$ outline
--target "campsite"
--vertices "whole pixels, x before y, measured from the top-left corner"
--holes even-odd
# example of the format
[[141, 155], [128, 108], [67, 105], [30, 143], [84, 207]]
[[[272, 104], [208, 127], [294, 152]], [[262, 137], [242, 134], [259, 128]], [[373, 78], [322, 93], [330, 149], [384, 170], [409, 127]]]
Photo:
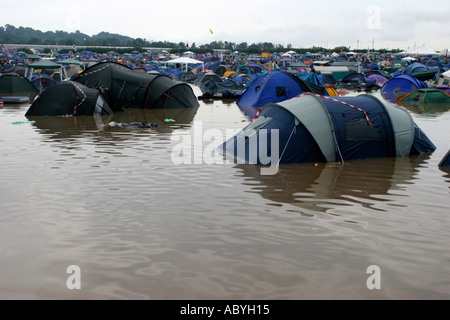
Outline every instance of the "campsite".
[[[174, 54], [161, 48], [130, 52], [93, 52], [84, 48], [64, 54], [36, 52], [33, 56], [10, 49], [4, 51], [6, 62], [0, 74], [0, 131], [2, 150], [2, 208], [9, 214], [2, 217], [1, 231], [4, 275], [0, 281], [0, 297], [26, 299], [205, 299], [272, 300], [323, 299], [447, 299], [450, 295], [448, 283], [442, 280], [450, 275], [447, 252], [448, 218], [450, 90], [450, 56], [436, 52], [424, 54], [409, 52], [280, 52], [246, 53], [235, 50], [215, 50], [197, 54], [185, 48]], [[78, 265], [82, 273], [81, 290], [66, 289], [67, 269], [70, 265]], [[382, 290], [367, 290], [368, 266], [378, 265], [382, 273]]]

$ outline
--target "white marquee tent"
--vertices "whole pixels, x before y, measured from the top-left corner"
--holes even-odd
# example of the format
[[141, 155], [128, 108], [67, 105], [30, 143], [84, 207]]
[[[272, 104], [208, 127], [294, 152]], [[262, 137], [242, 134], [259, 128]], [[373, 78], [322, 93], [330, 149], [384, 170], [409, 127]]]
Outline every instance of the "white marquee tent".
[[168, 64], [179, 64], [183, 65], [186, 71], [187, 71], [189, 63], [190, 64], [202, 64], [202, 69], [204, 69], [204, 64], [202, 61], [194, 59], [187, 57], [181, 57], [179, 58], [167, 61], [161, 62], [167, 65]]

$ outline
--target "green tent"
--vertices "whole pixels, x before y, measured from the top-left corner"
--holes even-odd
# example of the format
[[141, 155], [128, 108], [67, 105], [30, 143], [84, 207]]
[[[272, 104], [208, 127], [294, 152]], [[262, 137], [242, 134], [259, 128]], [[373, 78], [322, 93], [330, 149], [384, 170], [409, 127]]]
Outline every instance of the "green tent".
[[42, 70], [51, 70], [58, 71], [62, 75], [62, 79], [68, 79], [65, 69], [61, 64], [56, 63], [49, 60], [43, 59], [44, 60], [37, 61], [26, 66], [25, 74], [25, 78], [29, 79], [31, 82], [32, 78], [32, 77], [35, 72], [35, 70], [41, 69]]
[[409, 93], [404, 94], [398, 97], [395, 101], [397, 104], [404, 103], [415, 103], [419, 104], [438, 103], [446, 104], [450, 105], [450, 95], [443, 91], [438, 89], [432, 88], [422, 88], [424, 89], [419, 89]]
[[450, 95], [443, 91], [438, 89], [432, 88], [426, 88], [422, 89], [419, 89], [409, 93], [404, 94], [398, 97], [395, 101], [397, 104], [415, 113], [421, 114], [436, 115], [445, 112], [450, 109]]

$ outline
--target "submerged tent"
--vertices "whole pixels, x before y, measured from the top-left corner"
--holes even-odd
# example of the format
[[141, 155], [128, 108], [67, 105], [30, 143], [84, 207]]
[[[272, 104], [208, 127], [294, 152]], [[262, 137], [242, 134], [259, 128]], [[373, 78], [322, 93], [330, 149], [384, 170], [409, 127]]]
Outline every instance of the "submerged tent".
[[344, 77], [341, 81], [345, 88], [351, 90], [368, 90], [379, 89], [380, 87], [375, 81], [370, 79], [364, 75], [360, 73], [351, 73]]
[[202, 83], [200, 87], [201, 92], [205, 95], [213, 95], [218, 93], [233, 92], [239, 92], [243, 90], [244, 86], [240, 83], [230, 79], [220, 82], [215, 82], [212, 80], [208, 80]]
[[436, 116], [443, 113], [447, 112], [450, 108], [450, 95], [445, 92], [440, 90], [436, 88], [424, 88], [426, 89], [421, 89], [402, 95], [395, 100], [395, 103], [415, 113], [421, 114], [427, 116]]
[[275, 104], [267, 104], [260, 112], [253, 122], [222, 145], [222, 152], [240, 163], [260, 164], [264, 165], [282, 163], [323, 162], [329, 162], [368, 158], [404, 156], [435, 151], [435, 146], [416, 125], [407, 110], [395, 106], [385, 105], [372, 95], [362, 95], [350, 97], [340, 97], [339, 100], [310, 93], [306, 93], [298, 97]]
[[0, 96], [27, 96], [31, 100], [33, 100], [39, 92], [37, 88], [27, 79], [18, 75], [13, 73], [6, 74], [0, 75]]
[[64, 81], [58, 83], [42, 92], [32, 103], [25, 115], [28, 116], [50, 116], [59, 115], [76, 116], [83, 115], [106, 114], [112, 114], [112, 111], [103, 97], [100, 89], [89, 88], [79, 83], [71, 81]]
[[136, 72], [129, 68], [121, 64], [112, 62], [102, 62], [88, 68], [80, 74], [71, 79], [92, 88], [107, 88], [111, 96], [111, 104], [115, 109], [126, 108], [174, 108], [195, 107], [200, 105], [191, 87], [185, 83], [177, 83], [167, 76], [159, 74], [147, 74]]
[[450, 171], [450, 149], [442, 159], [438, 165], [441, 169], [445, 168], [443, 169]]
[[194, 85], [201, 87], [204, 82], [207, 81], [213, 81], [217, 83], [223, 82], [223, 80], [220, 76], [215, 73], [211, 72], [207, 72], [205, 73], [201, 73], [194, 81]]
[[253, 81], [246, 89], [236, 104], [240, 107], [261, 107], [269, 103], [277, 103], [294, 97], [305, 92], [311, 92], [323, 95], [329, 95], [324, 87], [318, 86], [303, 80], [285, 71], [274, 71], [262, 75]]
[[412, 92], [413, 91], [424, 88], [427, 88], [427, 85], [422, 81], [410, 75], [401, 75], [391, 79], [384, 84], [381, 89], [381, 94], [384, 98], [388, 100], [393, 101], [397, 98], [403, 94]]
[[433, 88], [422, 88], [424, 89], [419, 89], [409, 93], [403, 94], [394, 101], [398, 104], [405, 103], [417, 103], [421, 104], [436, 103], [442, 103], [450, 106], [450, 95], [447, 93], [441, 90]]

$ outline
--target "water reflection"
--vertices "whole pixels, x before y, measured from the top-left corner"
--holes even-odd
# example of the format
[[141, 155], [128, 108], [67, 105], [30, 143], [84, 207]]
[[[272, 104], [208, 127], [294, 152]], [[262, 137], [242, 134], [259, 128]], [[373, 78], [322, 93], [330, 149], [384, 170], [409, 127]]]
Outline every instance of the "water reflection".
[[385, 158], [348, 161], [342, 166], [336, 163], [303, 164], [283, 165], [276, 175], [260, 175], [260, 167], [249, 165], [237, 165], [245, 180], [244, 184], [251, 187], [249, 192], [257, 193], [265, 199], [276, 202], [294, 205], [307, 210], [325, 212], [338, 206], [345, 206], [357, 204], [370, 209], [385, 211], [374, 206], [382, 202], [390, 202], [393, 196], [408, 196], [403, 193], [405, 185], [414, 183], [419, 167], [425, 164], [431, 155], [425, 155], [402, 158]]
[[437, 117], [450, 110], [450, 104], [446, 103], [430, 103], [410, 102], [400, 102], [399, 105], [405, 108], [414, 113], [419, 114], [426, 116], [433, 117]]
[[[92, 139], [99, 139], [103, 136], [108, 135], [112, 132], [124, 132], [136, 130], [136, 132], [144, 132], [139, 129], [115, 127], [108, 124], [113, 121], [119, 123], [129, 123], [143, 121], [157, 124], [157, 127], [150, 129], [147, 128], [142, 130], [153, 130], [158, 133], [169, 133], [181, 127], [190, 126], [197, 112], [198, 107], [194, 108], [165, 109], [128, 109], [111, 115], [95, 116], [61, 117], [57, 116], [28, 116], [27, 120], [34, 121], [33, 126], [37, 128], [37, 132], [46, 135], [52, 139], [59, 140], [84, 137], [92, 137]], [[125, 135], [116, 135], [114, 139], [125, 139]], [[137, 135], [127, 135], [127, 139], [131, 136]]]

